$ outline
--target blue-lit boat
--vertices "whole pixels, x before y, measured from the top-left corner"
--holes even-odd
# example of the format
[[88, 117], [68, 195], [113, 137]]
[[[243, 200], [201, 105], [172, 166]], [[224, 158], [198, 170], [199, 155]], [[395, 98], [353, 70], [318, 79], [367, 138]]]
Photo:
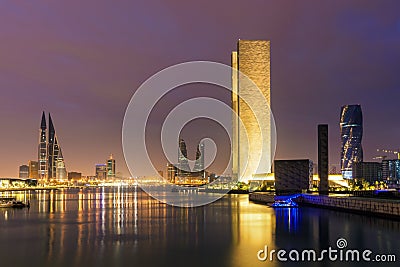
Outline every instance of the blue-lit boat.
[[278, 197], [281, 199], [275, 199], [275, 201], [271, 206], [271, 207], [276, 208], [297, 208], [298, 206], [298, 204], [293, 200], [299, 196], [297, 195], [293, 195], [295, 196], [283, 197]]

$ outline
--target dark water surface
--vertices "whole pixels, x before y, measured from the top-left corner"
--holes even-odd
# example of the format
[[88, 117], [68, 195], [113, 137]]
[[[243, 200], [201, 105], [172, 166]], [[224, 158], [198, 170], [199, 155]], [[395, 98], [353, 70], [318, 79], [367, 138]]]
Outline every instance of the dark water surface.
[[[1, 197], [14, 196], [23, 201], [30, 200], [31, 209], [0, 209], [0, 266], [141, 266], [145, 267], [158, 266], [231, 266], [235, 267], [252, 266], [400, 266], [400, 222], [371, 217], [311, 208], [287, 209], [275, 210], [266, 206], [248, 202], [248, 195], [229, 195], [210, 205], [197, 208], [177, 208], [160, 203], [135, 187], [75, 189], [49, 191], [0, 193]], [[268, 261], [262, 262], [257, 259], [257, 252], [267, 245], [269, 250], [274, 249], [298, 250], [309, 249], [320, 251], [330, 246], [336, 249], [336, 240], [343, 237], [347, 242], [347, 249], [370, 249], [375, 254], [396, 254], [398, 263], [356, 262], [331, 262], [327, 260], [315, 263], [305, 262], [280, 262], [275, 258], [272, 262]]]

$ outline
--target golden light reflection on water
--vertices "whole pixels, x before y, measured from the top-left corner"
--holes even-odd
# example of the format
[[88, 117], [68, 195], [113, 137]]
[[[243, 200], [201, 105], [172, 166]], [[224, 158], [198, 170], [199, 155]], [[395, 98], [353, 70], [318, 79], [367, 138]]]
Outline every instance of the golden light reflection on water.
[[266, 244], [274, 246], [274, 239], [276, 223], [274, 211], [270, 208], [263, 205], [257, 205], [253, 203], [250, 203], [247, 197], [231, 197], [233, 200], [235, 212], [232, 213], [232, 223], [233, 227], [232, 232], [233, 239], [232, 248], [231, 266], [247, 266], [250, 262], [254, 264], [260, 264], [254, 260], [256, 260], [256, 253]]
[[[0, 192], [1, 197], [15, 197], [20, 200], [31, 202], [31, 209], [0, 209], [0, 256], [5, 266], [31, 265], [36, 266], [115, 266], [125, 262], [132, 266], [173, 266], [177, 259], [183, 262], [191, 260], [191, 266], [265, 266], [266, 262], [258, 262], [256, 253], [266, 245], [272, 249], [300, 245], [319, 248], [323, 241], [335, 240], [339, 234], [347, 237], [347, 233], [363, 233], [360, 227], [365, 227], [372, 223], [380, 223], [369, 227], [380, 229], [378, 241], [368, 234], [369, 244], [377, 244], [381, 246], [395, 246], [397, 241], [380, 242], [396, 235], [386, 235], [382, 228], [400, 232], [400, 225], [393, 223], [380, 224], [386, 221], [372, 219], [369, 223], [353, 223], [352, 215], [328, 216], [329, 212], [311, 213], [305, 218], [298, 209], [287, 209], [275, 210], [266, 206], [248, 202], [248, 195], [229, 195], [211, 205], [195, 208], [179, 208], [168, 206], [153, 199], [138, 188], [97, 188], [28, 192]], [[20, 250], [29, 252], [31, 257], [17, 257]], [[278, 266], [275, 262], [268, 262], [268, 266]], [[338, 223], [342, 224], [339, 228], [335, 227]], [[12, 247], [19, 247], [16, 252]]]

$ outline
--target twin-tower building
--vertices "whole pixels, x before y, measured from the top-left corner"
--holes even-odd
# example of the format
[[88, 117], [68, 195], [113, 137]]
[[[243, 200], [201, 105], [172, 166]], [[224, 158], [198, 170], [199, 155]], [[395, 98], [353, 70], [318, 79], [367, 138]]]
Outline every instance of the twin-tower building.
[[53, 179], [62, 180], [67, 179], [67, 173], [61, 147], [58, 140], [52, 119], [50, 113], [48, 117], [48, 128], [47, 126], [45, 113], [43, 111], [42, 115], [41, 124], [39, 132], [38, 160], [38, 173], [40, 179]]

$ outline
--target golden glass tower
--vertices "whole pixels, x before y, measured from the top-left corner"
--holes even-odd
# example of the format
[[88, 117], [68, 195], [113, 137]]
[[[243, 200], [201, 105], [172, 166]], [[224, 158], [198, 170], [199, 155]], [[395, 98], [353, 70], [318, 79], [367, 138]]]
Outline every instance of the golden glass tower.
[[262, 176], [267, 173], [271, 172], [272, 152], [271, 122], [272, 116], [270, 109], [270, 41], [262, 40], [239, 40], [237, 46], [237, 51], [232, 52], [232, 108], [234, 113], [232, 125], [233, 129], [232, 160], [233, 175], [237, 177], [241, 181], [247, 182], [253, 178]]

